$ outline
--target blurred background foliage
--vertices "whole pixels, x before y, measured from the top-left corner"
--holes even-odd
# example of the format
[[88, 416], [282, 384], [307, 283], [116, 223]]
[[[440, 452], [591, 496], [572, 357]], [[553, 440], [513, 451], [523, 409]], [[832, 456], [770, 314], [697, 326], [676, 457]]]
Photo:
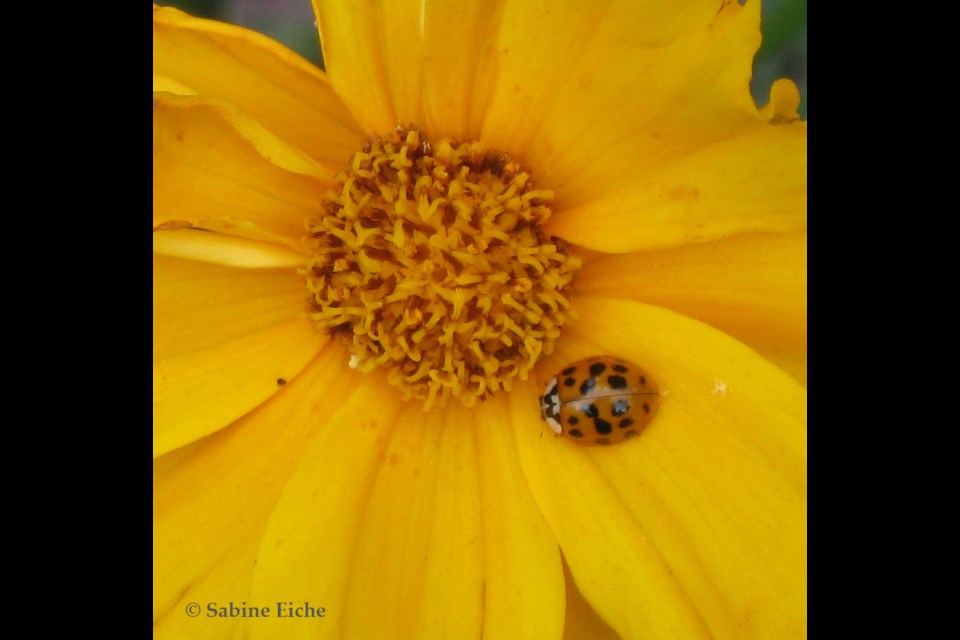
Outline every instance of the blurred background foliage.
[[[807, 21], [806, 0], [762, 0], [762, 21], [763, 43], [756, 56], [751, 90], [758, 105], [763, 106], [769, 100], [769, 89], [775, 79], [786, 77], [797, 83], [802, 97], [800, 108], [801, 117], [807, 118]], [[177, 7], [195, 16], [215, 19], [247, 27], [270, 36], [322, 67], [322, 56], [310, 2], [306, 0], [161, 0], [159, 4]]]

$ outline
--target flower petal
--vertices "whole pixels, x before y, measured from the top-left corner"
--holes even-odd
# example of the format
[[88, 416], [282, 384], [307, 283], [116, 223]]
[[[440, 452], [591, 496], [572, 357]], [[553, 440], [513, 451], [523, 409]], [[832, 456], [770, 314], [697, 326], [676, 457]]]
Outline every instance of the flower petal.
[[754, 348], [777, 363], [798, 363], [801, 384], [805, 382], [806, 341], [806, 232], [782, 235], [753, 234], [659, 251], [599, 256], [584, 265], [574, 285], [576, 292], [635, 300], [668, 308], [716, 327]]
[[484, 2], [431, 2], [421, 3], [424, 9], [422, 38], [424, 42], [422, 87], [426, 129], [433, 137], [447, 136], [459, 139], [476, 139], [480, 137], [481, 128], [498, 70], [496, 38], [506, 3], [502, 0], [491, 0]]
[[761, 115], [770, 122], [776, 124], [796, 121], [801, 118], [798, 112], [801, 101], [801, 97], [799, 89], [793, 81], [788, 79], [777, 79], [771, 87], [769, 102], [760, 111]]
[[604, 182], [595, 177], [597, 187], [581, 204], [567, 206], [544, 227], [552, 234], [575, 239], [578, 244], [604, 252], [627, 252], [669, 247], [724, 238], [731, 235], [758, 232], [787, 233], [806, 229], [806, 123], [774, 126], [758, 122], [746, 125], [724, 140], [713, 141], [682, 156], [659, 162], [634, 177], [632, 183]]
[[[483, 139], [492, 145], [505, 150], [526, 161], [532, 159], [530, 145], [557, 97], [571, 77], [570, 72], [574, 70], [610, 8], [610, 0], [586, 3], [569, 0], [531, 0], [526, 2], [509, 2], [505, 8], [496, 43], [495, 61], [498, 71], [482, 129]], [[546, 167], [534, 165], [538, 180], [542, 183]]]
[[288, 277], [294, 267], [303, 266], [307, 259], [304, 254], [283, 246], [214, 233], [199, 229], [184, 228], [174, 231], [163, 231], [162, 227], [153, 234], [153, 247], [155, 255], [161, 255], [203, 262], [250, 269], [281, 268], [287, 267]]
[[450, 405], [443, 413], [449, 416], [440, 422], [441, 413], [426, 414], [413, 402], [401, 415], [365, 507], [364, 526], [359, 530], [344, 602], [343, 636], [356, 637], [373, 628], [381, 638], [459, 638], [475, 634], [483, 620], [483, 552], [476, 444], [472, 429], [452, 416]]
[[[510, 4], [504, 16], [499, 45], [501, 72], [483, 129], [484, 140], [517, 155], [532, 169], [539, 186], [555, 190], [557, 215], [547, 224], [549, 232], [599, 250], [620, 252], [716, 238], [743, 231], [790, 231], [805, 228], [805, 124], [770, 126], [758, 112], [749, 93], [752, 58], [759, 44], [759, 1], [752, 0], [743, 7], [736, 3], [696, 2], [593, 3], [571, 7], [551, 2]], [[569, 42], [585, 42], [583, 50], [570, 47]]]
[[[383, 134], [393, 129], [399, 123], [391, 99], [388, 72], [385, 64], [384, 37], [385, 25], [379, 4], [370, 2], [358, 2], [350, 0], [312, 0], [319, 28], [324, 61], [330, 81], [364, 131]], [[409, 28], [409, 22], [404, 20], [404, 26]], [[407, 1], [402, 6], [410, 6]]]
[[[284, 620], [283, 633], [289, 637], [340, 636], [339, 629], [350, 612], [344, 605], [358, 533], [364, 521], [364, 509], [379, 469], [386, 461], [386, 449], [402, 407], [398, 394], [376, 372], [363, 376], [353, 395], [344, 402], [323, 393], [313, 403], [314, 411], [326, 410], [323, 427], [305, 450], [302, 460], [292, 476], [267, 526], [251, 585], [251, 599], [266, 601], [308, 601], [325, 607], [327, 611], [323, 625], [317, 626], [315, 620]], [[272, 621], [251, 621], [250, 637], [276, 638], [278, 633]]]
[[154, 7], [153, 54], [155, 75], [165, 76], [190, 92], [205, 97], [227, 100], [263, 124], [281, 138], [303, 150], [319, 161], [339, 166], [359, 147], [363, 139], [363, 132], [332, 88], [322, 71], [282, 45], [256, 32], [220, 22], [195, 18], [172, 8]]
[[[270, 513], [307, 446], [324, 422], [324, 397], [348, 398], [357, 382], [355, 374], [345, 374], [341, 347], [331, 344], [298, 376], [290, 381], [268, 402], [221, 431], [154, 460], [154, 614], [157, 627], [182, 628], [183, 608], [187, 602], [250, 602], [248, 595], [251, 575], [261, 537]], [[196, 637], [211, 625], [205, 611], [189, 634], [177, 635], [172, 629], [167, 637]], [[229, 626], [229, 620], [216, 620], [217, 625]]]
[[[652, 117], [666, 103], [673, 102], [683, 82], [696, 83], [707, 75], [698, 73], [687, 77], [675, 73], [680, 69], [689, 70], [702, 61], [704, 41], [718, 13], [716, 0], [707, 0], [679, 3], [661, 0], [627, 3], [601, 0], [587, 4], [573, 0], [536, 0], [507, 4], [497, 41], [499, 76], [484, 127], [483, 136], [505, 149], [520, 153], [543, 171], [555, 162], [576, 163], [578, 153], [596, 154], [603, 149], [556, 147], [533, 149], [533, 144], [542, 133], [541, 128], [573, 130], [577, 122], [594, 136], [603, 132], [603, 143], [622, 139], [623, 126]], [[744, 82], [749, 83], [751, 58], [759, 43], [759, 12], [754, 35], [725, 53], [723, 63], [740, 57]], [[740, 90], [748, 92], [748, 85], [744, 83]], [[716, 85], [717, 78], [704, 87]]]
[[305, 305], [306, 293], [303, 280], [289, 269], [239, 269], [220, 265], [155, 255], [153, 265], [154, 359], [160, 361], [233, 341], [301, 317]]
[[167, 94], [154, 94], [154, 226], [188, 223], [198, 226], [215, 223], [247, 222], [271, 234], [298, 240], [305, 232], [304, 224], [309, 215], [319, 210], [328, 173], [298, 151], [287, 146], [257, 124], [221, 103]]
[[320, 28], [326, 66], [335, 87], [369, 131], [383, 135], [397, 124], [416, 123], [429, 137], [450, 136], [460, 139], [478, 137], [497, 70], [495, 40], [505, 2], [424, 2], [420, 0], [395, 0], [385, 3], [357, 2], [349, 0], [314, 0], [314, 6]]
[[297, 318], [236, 339], [154, 362], [154, 455], [158, 456], [221, 429], [259, 405], [275, 393], [282, 384], [279, 380], [289, 380], [298, 374], [326, 342], [328, 337], [319, 333], [313, 324], [303, 318]]
[[[473, 637], [481, 627], [491, 637], [507, 637], [532, 629], [537, 637], [560, 637], [562, 621], [563, 583], [558, 550], [523, 481], [509, 432], [504, 429], [504, 405], [490, 402], [472, 414], [453, 404], [425, 415], [416, 403], [405, 404], [401, 413], [393, 402], [397, 392], [389, 387], [358, 402], [354, 419], [320, 436], [289, 485], [267, 531], [255, 574], [252, 598], [270, 600], [283, 594], [290, 599], [316, 598], [328, 607], [322, 635], [331, 637], [426, 638]], [[275, 631], [268, 622], [257, 622], [253, 637], [270, 637]], [[299, 635], [295, 620], [288, 634]], [[353, 416], [353, 409], [340, 415]]]
[[[178, 591], [168, 595], [170, 605], [157, 609], [155, 599], [154, 628], [153, 639], [158, 640], [178, 640], [182, 638], [209, 640], [224, 640], [237, 637], [246, 621], [242, 618], [218, 618], [211, 621], [210, 605], [216, 611], [229, 607], [232, 602], [237, 607], [248, 601], [249, 583], [263, 527], [257, 527], [242, 539], [238, 540], [220, 538], [208, 542], [207, 550], [216, 549], [219, 557], [212, 565], [199, 571], [197, 576], [181, 584]], [[171, 558], [158, 554], [156, 518], [154, 532], [155, 548], [155, 582], [154, 593], [156, 598], [159, 588], [168, 591], [173, 584], [165, 579], [156, 579], [158, 572], [163, 572], [167, 577], [166, 568], [178, 566], [179, 558]], [[187, 606], [203, 602], [197, 618], [189, 616]], [[195, 564], [179, 565], [181, 569], [196, 569]], [[243, 501], [245, 496], [233, 498]], [[191, 523], [196, 526], [196, 519]]]
[[153, 78], [153, 89], [154, 93], [163, 92], [187, 96], [192, 95], [196, 95], [196, 91], [179, 81], [160, 74], [154, 73]]
[[[383, 52], [381, 63], [386, 75], [388, 96], [393, 106], [393, 111], [398, 123], [423, 123], [422, 106], [423, 41], [421, 35], [423, 27], [422, 16], [424, 2], [420, 0], [393, 0], [379, 4], [380, 45], [375, 50]], [[347, 0], [347, 5], [363, 4]]]
[[485, 568], [484, 583], [485, 614], [482, 627], [486, 638], [555, 638], [561, 635], [564, 604], [564, 586], [560, 568], [559, 550], [528, 488], [520, 466], [515, 444], [507, 426], [510, 417], [505, 404], [494, 398], [475, 407], [472, 412], [472, 424], [465, 420], [466, 426], [475, 431], [480, 467], [480, 491]]
[[563, 640], [621, 640], [620, 636], [600, 618], [577, 588], [568, 566], [564, 562], [564, 575], [567, 598], [566, 605]]
[[[532, 490], [563, 551], [581, 592], [606, 622], [625, 638], [800, 638], [805, 631], [805, 392], [791, 378], [725, 334], [666, 310], [629, 301], [580, 296], [575, 305], [583, 320], [565, 329], [560, 357], [547, 359], [543, 367], [563, 366], [568, 360], [610, 352], [644, 365], [665, 393], [657, 416], [640, 437], [608, 448], [590, 449], [560, 438], [543, 438], [530, 428], [516, 431], [521, 461]], [[519, 390], [530, 402], [513, 404], [516, 427], [536, 418], [538, 388], [527, 382]]]

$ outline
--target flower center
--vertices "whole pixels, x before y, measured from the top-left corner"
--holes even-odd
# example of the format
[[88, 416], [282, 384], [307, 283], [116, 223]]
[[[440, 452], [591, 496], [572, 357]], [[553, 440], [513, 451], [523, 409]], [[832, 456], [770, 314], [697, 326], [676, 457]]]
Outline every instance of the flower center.
[[373, 137], [336, 178], [339, 190], [326, 196], [321, 219], [309, 222], [309, 243], [315, 253], [306, 272], [310, 294], [309, 317], [346, 343], [352, 355], [349, 366], [362, 371], [386, 366], [389, 381], [404, 391], [404, 397], [422, 399], [427, 409], [455, 395], [468, 407], [503, 388], [509, 390], [513, 378], [525, 379], [541, 354], [549, 354], [569, 312], [566, 291], [581, 263], [562, 240], [545, 235], [540, 226], [551, 214], [552, 191], [535, 189], [529, 172], [501, 151], [486, 150], [480, 142], [428, 141], [415, 127], [399, 128], [387, 138]]

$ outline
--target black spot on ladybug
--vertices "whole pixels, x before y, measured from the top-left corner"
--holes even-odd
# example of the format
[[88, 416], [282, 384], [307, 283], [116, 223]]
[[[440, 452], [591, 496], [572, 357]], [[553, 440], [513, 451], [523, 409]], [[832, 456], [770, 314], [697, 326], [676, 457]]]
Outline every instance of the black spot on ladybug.
[[628, 369], [627, 367], [619, 364], [614, 364], [613, 366], [612, 364], [612, 369], [620, 373], [625, 373], [629, 370]]
[[639, 378], [639, 383], [640, 381], [641, 386], [646, 386], [646, 381], [645, 376], [642, 376], [642, 374]]
[[630, 418], [625, 418], [619, 422], [619, 428], [623, 429], [631, 426], [634, 424], [634, 420]]
[[599, 434], [606, 435], [612, 433], [612, 426], [610, 422], [604, 420], [599, 418], [595, 418], [594, 423], [595, 429]]
[[570, 429], [568, 432], [569, 435], [576, 438], [582, 438], [584, 434], [583, 433], [583, 432], [578, 429]]
[[596, 379], [591, 377], [584, 381], [581, 385], [579, 389], [580, 395], [586, 395], [594, 389], [596, 385]]
[[564, 381], [564, 385], [568, 387], [570, 387], [576, 384], [576, 379], [572, 377], [567, 377]]
[[575, 425], [579, 423], [579, 419], [575, 415], [571, 415], [568, 419], [568, 423], [572, 425]]
[[279, 378], [275, 381], [278, 386], [282, 386], [286, 384], [287, 382], [287, 380], [283, 378]]
[[644, 413], [650, 414], [650, 408], [648, 403], [646, 402], [643, 403], [643, 407]]
[[591, 418], [596, 418], [600, 415], [597, 408], [596, 405], [591, 403], [586, 407], [582, 409], [585, 415]]
[[594, 377], [599, 376], [606, 369], [606, 365], [602, 362], [598, 362], [591, 365], [589, 369], [590, 375]]
[[571, 366], [561, 372], [563, 376], [564, 375], [568, 376], [573, 373], [576, 369], [576, 367], [575, 366]]
[[637, 430], [632, 429], [623, 433], [622, 436], [624, 439], [628, 439], [634, 437], [635, 437], [639, 434]]
[[626, 388], [627, 384], [626, 380], [623, 376], [615, 375], [610, 375], [607, 380], [610, 387], [614, 389], [622, 389]]
[[625, 399], [618, 399], [612, 403], [612, 414], [615, 416], [619, 416], [623, 415], [629, 411], [630, 405], [629, 400]]

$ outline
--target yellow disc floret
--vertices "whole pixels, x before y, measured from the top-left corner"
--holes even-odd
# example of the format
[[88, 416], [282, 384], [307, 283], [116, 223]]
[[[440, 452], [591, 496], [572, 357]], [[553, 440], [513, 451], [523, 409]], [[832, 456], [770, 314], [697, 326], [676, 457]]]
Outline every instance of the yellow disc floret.
[[352, 157], [349, 168], [335, 177], [340, 191], [329, 193], [323, 204], [323, 218], [309, 222], [310, 244], [315, 254], [306, 272], [310, 295], [309, 316], [332, 334], [342, 336], [351, 353], [350, 365], [361, 371], [386, 366], [389, 380], [409, 397], [423, 399], [426, 409], [454, 395], [469, 406], [502, 388], [509, 389], [514, 376], [524, 379], [541, 354], [549, 354], [569, 311], [565, 291], [582, 262], [560, 241], [541, 232], [541, 225], [551, 214], [552, 191], [535, 189], [529, 173], [503, 153], [485, 149], [480, 142], [428, 141], [413, 127], [399, 129], [386, 139], [375, 137]]

